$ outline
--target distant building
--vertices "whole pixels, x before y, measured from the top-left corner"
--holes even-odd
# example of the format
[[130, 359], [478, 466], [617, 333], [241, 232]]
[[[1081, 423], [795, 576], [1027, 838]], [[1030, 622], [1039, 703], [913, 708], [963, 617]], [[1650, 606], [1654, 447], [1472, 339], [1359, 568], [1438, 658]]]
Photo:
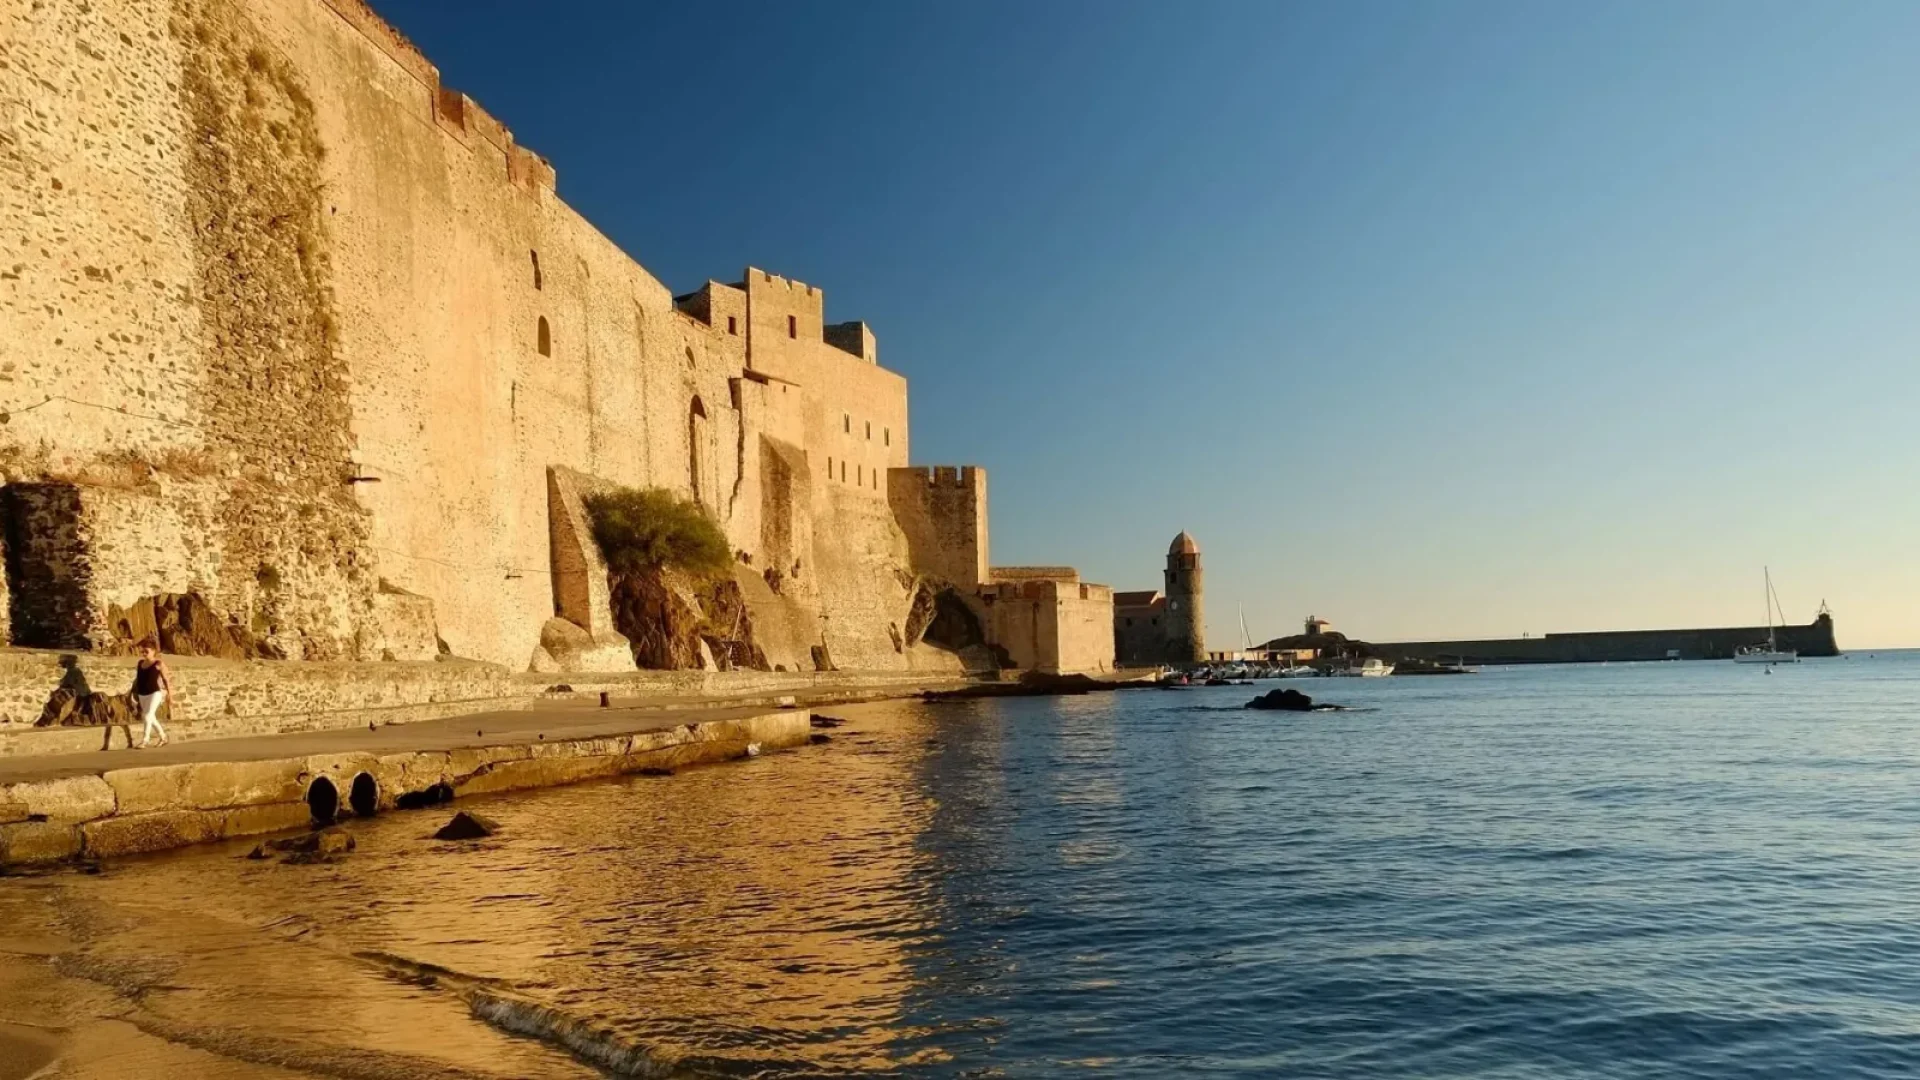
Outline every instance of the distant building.
[[1183, 531], [1169, 546], [1164, 574], [1164, 590], [1115, 592], [1113, 624], [1116, 662], [1122, 666], [1144, 666], [1200, 663], [1207, 658], [1204, 631], [1203, 574], [1198, 546], [1191, 534]]

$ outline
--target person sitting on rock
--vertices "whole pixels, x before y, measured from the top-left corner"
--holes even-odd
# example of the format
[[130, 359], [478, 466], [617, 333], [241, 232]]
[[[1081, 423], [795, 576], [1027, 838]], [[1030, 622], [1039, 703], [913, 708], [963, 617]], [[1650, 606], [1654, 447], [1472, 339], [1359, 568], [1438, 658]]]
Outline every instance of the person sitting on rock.
[[138, 704], [143, 722], [143, 738], [138, 748], [148, 748], [157, 733], [162, 746], [170, 741], [158, 718], [159, 711], [170, 695], [170, 671], [160, 657], [158, 642], [150, 636], [141, 640], [137, 647], [140, 658], [137, 665], [132, 691]]

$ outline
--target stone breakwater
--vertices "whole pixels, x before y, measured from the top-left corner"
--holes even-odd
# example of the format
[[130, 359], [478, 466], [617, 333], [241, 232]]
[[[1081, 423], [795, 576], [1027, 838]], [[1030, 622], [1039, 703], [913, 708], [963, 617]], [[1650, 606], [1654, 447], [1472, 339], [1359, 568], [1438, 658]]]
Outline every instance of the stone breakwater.
[[[89, 769], [66, 757], [19, 763], [0, 774], [0, 869], [151, 852], [216, 840], [282, 831], [452, 798], [529, 789], [739, 758], [753, 751], [803, 745], [810, 739], [811, 714], [799, 709], [759, 712], [740, 710], [675, 723], [654, 713], [606, 713], [575, 709], [553, 714], [492, 715], [483, 722], [504, 728], [488, 739], [479, 728], [472, 737], [448, 730], [453, 722], [410, 725], [395, 733], [339, 732], [238, 741], [235, 750], [272, 753], [264, 744], [284, 743], [282, 754], [262, 757], [234, 754], [231, 760], [193, 760]], [[381, 733], [403, 745], [379, 747]]]

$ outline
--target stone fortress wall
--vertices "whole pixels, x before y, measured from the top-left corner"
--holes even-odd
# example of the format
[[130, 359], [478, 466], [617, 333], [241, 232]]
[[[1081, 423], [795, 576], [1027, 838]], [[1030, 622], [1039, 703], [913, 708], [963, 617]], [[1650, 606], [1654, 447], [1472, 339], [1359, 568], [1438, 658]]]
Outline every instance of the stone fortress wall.
[[[195, 593], [271, 654], [295, 659], [422, 660], [446, 653], [526, 669], [568, 601], [562, 566], [582, 574], [576, 526], [555, 524], [565, 485], [663, 486], [700, 501], [720, 523], [742, 559], [735, 573], [772, 665], [956, 671], [958, 656], [919, 642], [911, 618], [929, 579], [966, 591], [988, 634], [984, 473], [910, 469], [906, 380], [878, 365], [874, 334], [862, 323], [827, 324], [821, 290], [756, 269], [677, 297], [555, 195], [555, 171], [357, 0], [11, 0], [0, 20], [0, 446], [12, 644], [115, 649], [141, 624], [129, 611], [151, 597]], [[1105, 668], [1112, 653], [1080, 640], [1101, 586], [1048, 587], [1052, 638], [1036, 630], [1028, 667]]]
[[1114, 660], [1112, 634], [1113, 591], [1107, 586], [1081, 582], [1078, 573], [1070, 567], [990, 567], [986, 473], [978, 468], [895, 468], [889, 478], [890, 503], [905, 535], [914, 565], [933, 579], [949, 585], [979, 621], [989, 641], [1003, 652], [1003, 662], [1017, 668], [1057, 673], [1110, 671]]
[[992, 639], [1005, 650], [1014, 666], [1054, 673], [1077, 672], [1104, 672], [1113, 669], [1113, 592], [1109, 586], [1080, 582], [1076, 571], [1062, 567], [994, 568], [991, 581], [977, 592]]
[[904, 533], [914, 561], [927, 571], [969, 591], [990, 580], [985, 471], [972, 467], [893, 470], [889, 477], [889, 501]]

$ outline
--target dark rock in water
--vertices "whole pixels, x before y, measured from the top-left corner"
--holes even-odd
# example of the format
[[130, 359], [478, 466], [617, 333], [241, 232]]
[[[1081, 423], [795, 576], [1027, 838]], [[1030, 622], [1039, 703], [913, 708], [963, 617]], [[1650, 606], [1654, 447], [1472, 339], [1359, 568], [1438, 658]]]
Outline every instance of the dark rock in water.
[[320, 854], [338, 854], [353, 850], [356, 846], [355, 838], [343, 829], [335, 827], [324, 829], [295, 838], [275, 842], [278, 850], [294, 852], [312, 852]]
[[395, 801], [398, 809], [417, 809], [446, 803], [452, 800], [454, 796], [453, 788], [445, 782], [439, 782], [419, 791], [402, 793]]
[[1284, 688], [1269, 692], [1248, 702], [1246, 707], [1252, 709], [1292, 711], [1311, 711], [1314, 707], [1313, 700], [1307, 695], [1291, 688]]
[[328, 828], [298, 836], [268, 841], [258, 846], [247, 856], [251, 859], [265, 859], [275, 852], [287, 853], [285, 863], [304, 864], [326, 861], [355, 849], [356, 841], [352, 834], [338, 828]]
[[826, 744], [832, 742], [832, 737], [826, 734], [817, 732], [810, 735], [810, 743], [817, 745]]
[[675, 770], [669, 767], [662, 767], [654, 766], [641, 768], [636, 771], [636, 775], [652, 777], [669, 777], [675, 775]]
[[847, 722], [843, 719], [829, 716], [815, 715], [810, 718], [810, 725], [815, 728], [831, 729], [841, 727]]
[[433, 835], [436, 840], [469, 840], [494, 836], [500, 830], [496, 823], [480, 814], [463, 811], [457, 813], [449, 823]]

